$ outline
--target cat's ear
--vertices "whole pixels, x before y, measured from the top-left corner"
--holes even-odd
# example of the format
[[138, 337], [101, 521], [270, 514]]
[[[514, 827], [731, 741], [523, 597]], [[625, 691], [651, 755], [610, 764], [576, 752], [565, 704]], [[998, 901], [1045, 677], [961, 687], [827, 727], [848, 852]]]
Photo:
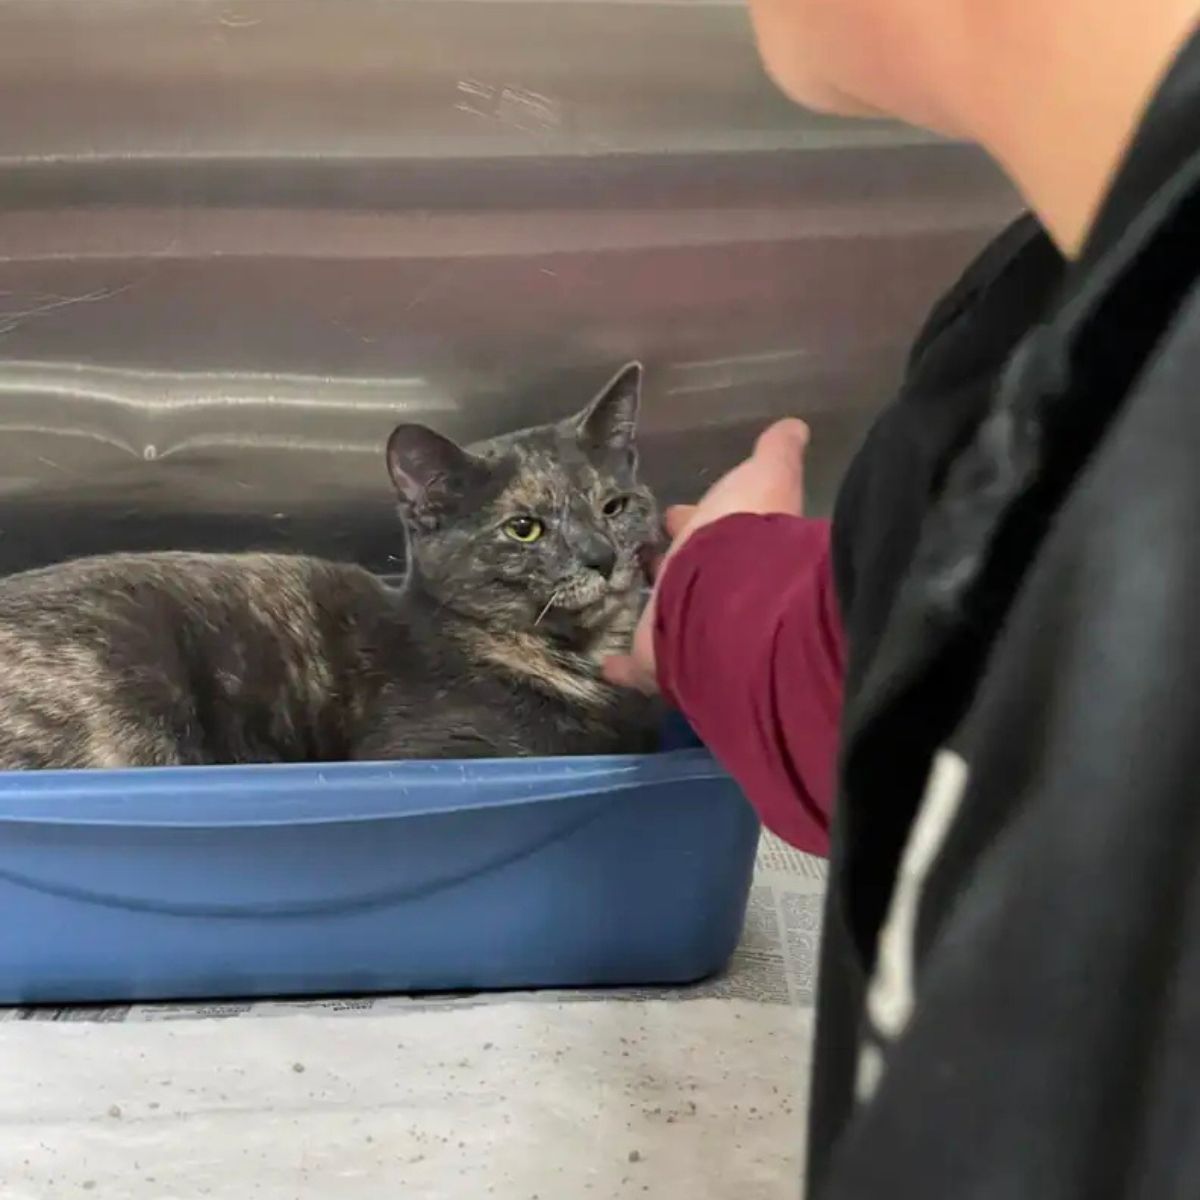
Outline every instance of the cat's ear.
[[605, 386], [583, 412], [576, 418], [579, 440], [586, 452], [603, 456], [622, 456], [632, 467], [636, 454], [635, 445], [637, 420], [641, 397], [643, 370], [641, 363], [633, 362], [623, 367]]
[[451, 440], [422, 425], [404, 424], [394, 429], [388, 440], [386, 454], [389, 473], [402, 505], [406, 510], [417, 511], [442, 507], [448, 501], [465, 491], [483, 470], [479, 461]]

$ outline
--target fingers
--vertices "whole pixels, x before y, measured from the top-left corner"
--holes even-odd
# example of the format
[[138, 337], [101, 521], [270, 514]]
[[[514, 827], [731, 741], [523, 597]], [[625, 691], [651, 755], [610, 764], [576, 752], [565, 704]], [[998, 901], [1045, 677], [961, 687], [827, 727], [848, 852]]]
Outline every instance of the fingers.
[[698, 506], [694, 505], [676, 505], [668, 507], [664, 515], [664, 526], [668, 535], [673, 541], [691, 521], [695, 515]]
[[762, 490], [760, 497], [766, 511], [778, 511], [803, 515], [805, 486], [805, 456], [810, 438], [809, 426], [797, 419], [787, 419], [772, 425], [759, 436], [752, 456], [748, 463], [750, 472]]
[[[777, 422], [759, 435], [753, 454], [714, 483], [698, 505], [671, 505], [663, 514], [663, 528], [670, 544], [664, 548], [646, 546], [638, 558], [650, 581], [656, 581], [662, 563], [677, 550], [698, 527], [733, 513], [804, 514], [803, 475], [804, 455], [810, 436], [808, 425], [796, 418]], [[611, 657], [601, 665], [601, 676], [612, 685], [651, 694], [658, 692], [651, 630], [657, 594], [652, 592], [634, 635], [630, 654]]]
[[[668, 543], [674, 542], [691, 521], [696, 512], [697, 505], [676, 505], [668, 508], [664, 513], [663, 526]], [[640, 548], [638, 554], [638, 563], [646, 580], [651, 583], [656, 580], [663, 562], [670, 547], [661, 544], [657, 546], [645, 545]]]
[[757, 439], [754, 452], [755, 457], [774, 458], [784, 457], [791, 461], [803, 461], [803, 456], [810, 440], [810, 429], [805, 422], [796, 418], [788, 418], [777, 422], [767, 428]]
[[629, 688], [651, 696], [657, 692], [657, 683], [652, 674], [643, 668], [633, 656], [615, 656], [607, 659], [602, 663], [601, 674], [606, 681], [615, 686]]

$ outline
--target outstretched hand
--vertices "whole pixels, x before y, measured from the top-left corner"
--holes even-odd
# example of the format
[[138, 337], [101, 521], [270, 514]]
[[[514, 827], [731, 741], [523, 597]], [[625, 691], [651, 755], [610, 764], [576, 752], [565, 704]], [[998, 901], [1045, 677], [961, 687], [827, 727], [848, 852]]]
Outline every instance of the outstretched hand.
[[[760, 435], [751, 455], [716, 482], [695, 505], [672, 506], [665, 512], [664, 524], [670, 542], [664, 554], [648, 567], [653, 581], [657, 581], [666, 563], [697, 530], [728, 515], [744, 513], [804, 515], [804, 458], [809, 439], [809, 427], [799, 419], [786, 419], [771, 426]], [[603, 676], [612, 683], [650, 693], [658, 691], [653, 636], [657, 584], [636, 628], [629, 654], [610, 658], [603, 664]]]

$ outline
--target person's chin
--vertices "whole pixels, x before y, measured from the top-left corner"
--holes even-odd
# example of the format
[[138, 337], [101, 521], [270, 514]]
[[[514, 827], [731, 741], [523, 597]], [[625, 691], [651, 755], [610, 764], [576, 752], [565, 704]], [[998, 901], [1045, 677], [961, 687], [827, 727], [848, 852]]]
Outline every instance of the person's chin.
[[819, 68], [823, 60], [808, 40], [792, 6], [759, 0], [751, 3], [758, 49], [767, 75], [788, 98], [815, 113], [834, 117], [877, 118], [887, 115], [834, 84]]
[[774, 83], [790, 100], [819, 115], [839, 118], [884, 119], [888, 114], [838, 89], [818, 76], [796, 67], [795, 63], [785, 62], [774, 65], [770, 59], [764, 58], [767, 73]]

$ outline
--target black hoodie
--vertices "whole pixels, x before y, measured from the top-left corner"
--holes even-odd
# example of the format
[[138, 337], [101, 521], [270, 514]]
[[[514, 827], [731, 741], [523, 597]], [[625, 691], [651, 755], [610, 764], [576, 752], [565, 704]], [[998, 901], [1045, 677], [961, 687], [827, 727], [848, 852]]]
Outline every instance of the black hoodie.
[[839, 803], [825, 926], [808, 1168], [811, 1200], [1200, 1198], [1200, 40], [1185, 50], [1152, 106], [1079, 260], [1068, 268], [1028, 218], [996, 242], [935, 312], [912, 357], [906, 383], [849, 472], [835, 517], [834, 547], [839, 596], [850, 645]]

